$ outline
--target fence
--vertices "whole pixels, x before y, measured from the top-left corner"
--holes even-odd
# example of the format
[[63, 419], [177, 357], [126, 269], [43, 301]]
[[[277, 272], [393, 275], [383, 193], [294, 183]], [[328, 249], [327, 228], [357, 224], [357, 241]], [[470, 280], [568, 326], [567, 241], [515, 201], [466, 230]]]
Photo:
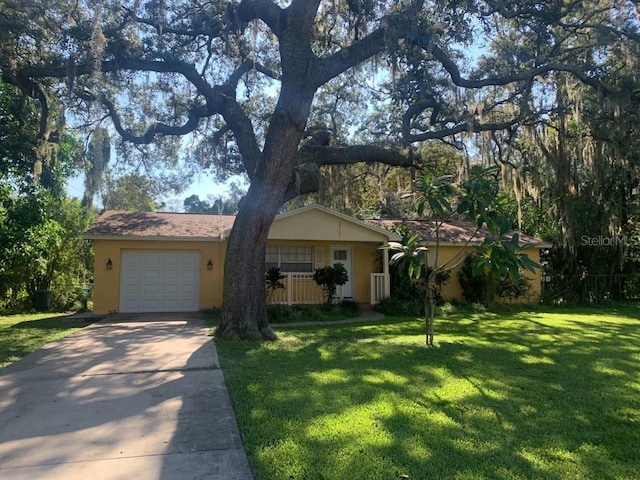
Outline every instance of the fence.
[[[324, 293], [321, 287], [317, 285], [313, 279], [313, 273], [290, 273], [282, 273], [286, 276], [282, 281], [284, 288], [274, 290], [268, 297], [268, 303], [273, 304], [295, 305], [296, 304], [320, 304], [324, 302]], [[339, 288], [338, 295], [342, 294]]]
[[640, 274], [587, 274], [583, 275], [543, 275], [542, 296], [544, 302], [553, 303], [600, 303], [608, 301], [640, 300]]

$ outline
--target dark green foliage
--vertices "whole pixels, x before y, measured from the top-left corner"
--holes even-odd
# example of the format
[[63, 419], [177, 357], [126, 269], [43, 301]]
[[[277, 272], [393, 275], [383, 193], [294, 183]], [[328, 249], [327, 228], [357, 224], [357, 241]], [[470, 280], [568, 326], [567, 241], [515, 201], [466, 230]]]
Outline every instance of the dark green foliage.
[[[375, 307], [376, 310], [387, 315], [395, 315], [420, 316], [424, 315], [424, 301], [426, 286], [424, 279], [430, 274], [431, 268], [426, 268], [427, 273], [417, 280], [413, 280], [407, 275], [406, 266], [401, 263], [395, 263], [390, 265], [391, 283], [391, 296], [381, 299]], [[443, 304], [445, 300], [441, 294], [442, 286], [449, 281], [451, 275], [450, 271], [440, 271], [436, 273], [435, 286], [435, 304], [439, 305]]]
[[473, 265], [477, 257], [470, 255], [465, 260], [458, 274], [458, 280], [462, 288], [464, 297], [467, 302], [488, 305], [494, 302], [496, 298], [513, 299], [519, 299], [528, 296], [531, 290], [531, 281], [520, 273], [518, 281], [514, 282], [509, 274], [503, 274], [498, 277], [495, 277], [485, 272], [478, 272], [474, 271]]
[[336, 305], [322, 304], [324, 305], [295, 305], [291, 306], [283, 305], [268, 305], [268, 319], [270, 323], [279, 324], [295, 322], [302, 322], [333, 321], [352, 318], [358, 315], [360, 308], [356, 302], [350, 301], [343, 301]]
[[276, 289], [282, 289], [286, 286], [281, 282], [285, 277], [285, 275], [281, 273], [281, 269], [278, 267], [270, 267], [265, 274], [265, 294], [267, 298], [271, 298]]
[[392, 291], [390, 296], [381, 299], [375, 307], [376, 310], [386, 315], [415, 316], [420, 316], [424, 315], [424, 290], [412, 283], [405, 283], [402, 288], [398, 288]]
[[325, 297], [327, 305], [332, 305], [336, 296], [337, 286], [344, 285], [349, 280], [347, 272], [343, 264], [337, 263], [332, 266], [328, 266], [316, 269], [314, 274], [313, 279], [318, 285], [322, 287], [325, 293]]
[[82, 209], [78, 199], [57, 198], [46, 190], [40, 189], [31, 194], [18, 197], [6, 191], [4, 196], [0, 195], [0, 310], [17, 311], [31, 308], [31, 301], [38, 290], [52, 291], [52, 308], [56, 310], [76, 309], [85, 305], [86, 295], [83, 290], [88, 282], [91, 263], [91, 248], [80, 237], [90, 220]]
[[345, 314], [350, 314], [348, 315], [356, 316], [360, 311], [360, 305], [356, 302], [352, 300], [343, 300], [339, 305], [339, 310]]

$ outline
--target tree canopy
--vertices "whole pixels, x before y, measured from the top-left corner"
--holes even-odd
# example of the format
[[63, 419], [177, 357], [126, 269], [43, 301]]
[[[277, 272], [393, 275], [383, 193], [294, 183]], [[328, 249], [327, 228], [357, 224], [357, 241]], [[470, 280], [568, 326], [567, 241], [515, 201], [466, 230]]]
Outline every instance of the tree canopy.
[[638, 35], [637, 4], [632, 1], [540, 2], [408, 0], [397, 2], [294, 0], [288, 2], [268, 0], [212, 1], [173, 0], [80, 2], [64, 0], [7, 0], [0, 5], [2, 79], [40, 104], [38, 138], [47, 139], [53, 130], [48, 116], [52, 98], [64, 105], [67, 117], [80, 126], [110, 128], [124, 141], [118, 147], [125, 158], [144, 163], [146, 172], [170, 184], [196, 165], [214, 170], [220, 177], [243, 172], [251, 184], [241, 204], [227, 249], [223, 317], [218, 336], [274, 338], [267, 322], [263, 290], [265, 239], [274, 216], [287, 200], [320, 190], [323, 167], [364, 162], [420, 168], [421, 161], [415, 147], [419, 142], [442, 140], [462, 150], [471, 148], [470, 138], [478, 135], [486, 148], [503, 154], [526, 126], [538, 139], [551, 124], [546, 120], [570, 113], [563, 86], [571, 82], [607, 105], [614, 116], [627, 109], [632, 97], [618, 75], [622, 69], [637, 71]]

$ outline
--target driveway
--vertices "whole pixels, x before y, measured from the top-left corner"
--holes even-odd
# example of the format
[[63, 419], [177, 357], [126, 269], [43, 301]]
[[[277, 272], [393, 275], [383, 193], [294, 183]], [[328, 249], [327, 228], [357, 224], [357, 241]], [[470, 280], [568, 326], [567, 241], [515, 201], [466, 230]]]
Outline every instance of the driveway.
[[0, 479], [92, 480], [141, 479], [183, 480], [188, 479], [253, 480], [213, 342], [200, 317], [191, 314], [129, 315], [122, 314], [109, 317], [57, 342], [53, 343], [0, 371]]

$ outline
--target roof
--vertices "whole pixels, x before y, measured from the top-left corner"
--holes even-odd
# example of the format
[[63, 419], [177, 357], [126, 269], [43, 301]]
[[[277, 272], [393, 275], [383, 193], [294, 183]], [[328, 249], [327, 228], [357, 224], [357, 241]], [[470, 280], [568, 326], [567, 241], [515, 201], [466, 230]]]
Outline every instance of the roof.
[[232, 226], [235, 219], [234, 215], [226, 215], [148, 212], [106, 211], [85, 231], [84, 238], [89, 239], [117, 239], [128, 238], [141, 240], [146, 239], [175, 239], [196, 241], [201, 240], [222, 240], [224, 235]]
[[[235, 220], [235, 215], [223, 215], [180, 213], [148, 212], [105, 211], [84, 234], [84, 238], [91, 240], [114, 240], [118, 239], [143, 240], [221, 241], [227, 236]], [[401, 236], [387, 229], [371, 224], [319, 205], [310, 205], [276, 216], [271, 232], [277, 231], [274, 238], [283, 239], [292, 238], [310, 240], [329, 239], [333, 241], [364, 239], [376, 241], [400, 240]], [[297, 225], [296, 216], [308, 216], [318, 223], [318, 218], [308, 215], [320, 215], [333, 220], [329, 223]], [[356, 229], [365, 234], [353, 236]]]
[[[479, 245], [486, 237], [492, 235], [485, 227], [478, 229], [471, 223], [459, 221], [449, 221], [440, 224], [439, 231], [439, 245], [459, 245], [467, 243], [474, 245]], [[378, 226], [389, 229], [394, 229], [402, 225], [406, 226], [413, 232], [417, 233], [423, 241], [429, 244], [436, 244], [436, 225], [434, 221], [418, 220], [380, 219], [371, 219], [366, 221]], [[538, 248], [550, 248], [552, 244], [527, 235], [520, 234], [520, 244], [529, 244]]]
[[[199, 241], [221, 241], [227, 236], [235, 220], [235, 215], [223, 215], [184, 213], [147, 212], [105, 211], [86, 231], [83, 238], [93, 240], [99, 239], [166, 240]], [[347, 222], [359, 228], [368, 229], [372, 234], [383, 235], [389, 240], [400, 240], [401, 236], [391, 231], [401, 225], [406, 225], [410, 230], [419, 234], [422, 240], [428, 244], [435, 244], [435, 223], [423, 220], [377, 219], [360, 220], [320, 205], [309, 205], [277, 216], [273, 223], [284, 222], [281, 227], [285, 225], [296, 216], [316, 212]], [[459, 221], [449, 221], [440, 225], [439, 245], [480, 244], [485, 237], [491, 234], [484, 228], [477, 230], [472, 224]], [[530, 236], [520, 235], [521, 243], [530, 244], [538, 248], [548, 248], [552, 245]], [[291, 232], [295, 235], [303, 235], [299, 232]]]

